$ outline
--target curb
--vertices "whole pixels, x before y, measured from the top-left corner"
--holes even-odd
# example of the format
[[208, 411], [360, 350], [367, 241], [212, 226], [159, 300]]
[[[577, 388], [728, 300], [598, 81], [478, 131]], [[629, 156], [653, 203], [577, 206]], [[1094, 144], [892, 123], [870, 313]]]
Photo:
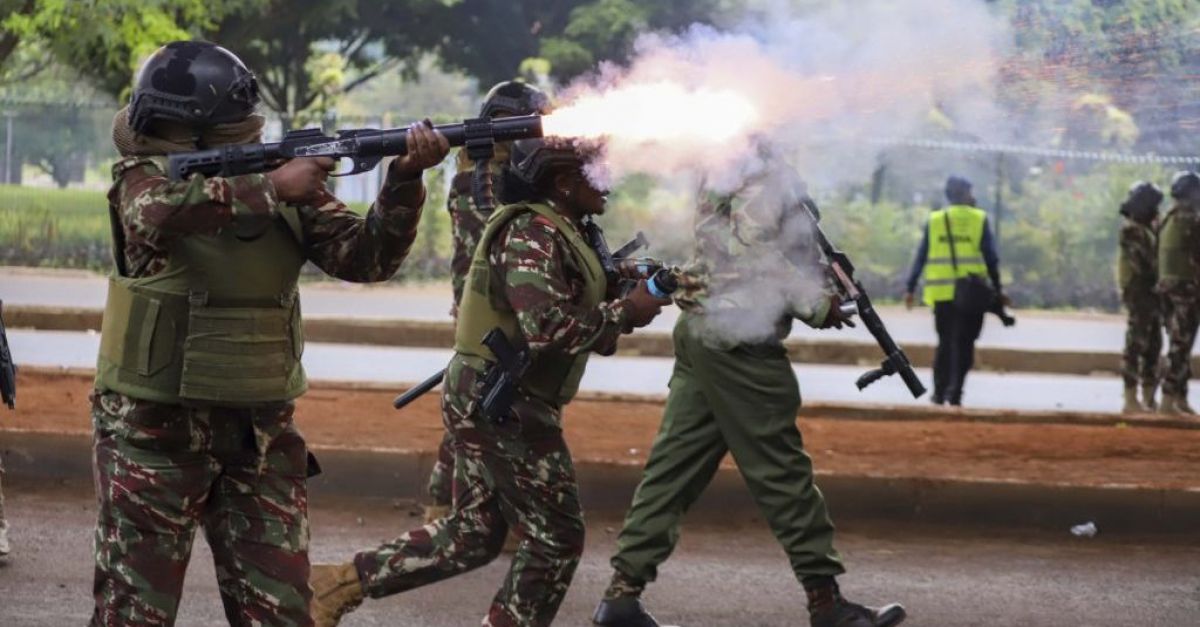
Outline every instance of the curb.
[[[1118, 413], [1102, 413], [964, 408], [945, 406], [923, 406], [805, 401], [798, 413], [799, 418], [814, 417], [849, 420], [914, 422], [965, 422], [999, 424], [1054, 424], [1078, 426], [1153, 428], [1200, 430], [1200, 419], [1159, 416], [1155, 414], [1130, 415]], [[416, 382], [391, 383], [314, 379], [309, 381], [310, 389], [322, 389], [402, 393]], [[577, 400], [597, 402], [639, 403], [665, 405], [666, 395], [622, 393], [595, 391], [582, 391], [575, 396]], [[17, 377], [23, 373], [36, 375], [92, 378], [96, 375], [94, 369], [38, 366], [21, 366]]]
[[[423, 348], [444, 348], [454, 345], [452, 322], [378, 318], [352, 318], [329, 316], [306, 315], [303, 319], [307, 341], [332, 343]], [[976, 350], [975, 369], [987, 371], [1085, 375], [1097, 373], [1120, 374], [1120, 353], [1076, 351], [1041, 352], [1031, 350], [981, 347]], [[5, 309], [8, 327], [64, 331], [100, 330], [102, 316], [101, 309], [34, 306], [10, 306]], [[877, 346], [871, 343], [829, 340], [813, 341], [792, 338], [784, 342], [791, 359], [800, 363], [876, 366], [882, 357]], [[669, 332], [643, 331], [622, 339], [618, 354], [625, 356], [673, 357], [673, 345]], [[930, 367], [936, 347], [925, 344], [903, 346], [915, 367]], [[1193, 368], [1200, 372], [1200, 357], [1193, 357]]]
[[[833, 475], [818, 473], [817, 480], [837, 521], [854, 522], [919, 523], [987, 528], [1029, 527], [1060, 531], [1084, 521], [1094, 521], [1105, 534], [1185, 534], [1200, 528], [1200, 490], [1147, 489], [1124, 486], [1095, 487], [968, 480]], [[316, 447], [326, 472], [310, 481], [311, 495], [423, 501], [423, 488], [435, 456], [435, 451], [375, 450]], [[91, 435], [2, 430], [4, 463], [9, 475], [17, 479], [90, 481], [91, 475]], [[641, 467], [600, 460], [579, 460], [576, 465], [583, 505], [588, 512], [620, 516], [626, 509], [641, 475]], [[740, 524], [759, 516], [758, 510], [736, 469], [721, 468], [688, 517], [718, 524]]]

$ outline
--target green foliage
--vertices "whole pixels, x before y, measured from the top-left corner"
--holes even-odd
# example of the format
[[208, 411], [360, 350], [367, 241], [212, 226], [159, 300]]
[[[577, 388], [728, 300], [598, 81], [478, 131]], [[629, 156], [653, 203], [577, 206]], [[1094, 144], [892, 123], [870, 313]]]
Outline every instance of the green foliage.
[[[168, 41], [188, 38], [211, 25], [216, 18], [258, 0], [233, 1], [229, 0], [34, 0], [24, 3], [0, 22], [0, 31], [49, 53], [60, 63], [78, 70], [81, 75], [114, 97], [124, 96], [139, 61], [147, 54]], [[2, 0], [11, 4], [15, 0]]]
[[107, 201], [102, 191], [60, 190], [4, 185], [0, 185], [0, 263], [11, 265], [49, 266], [87, 268], [99, 270], [107, 269], [111, 263], [108, 235]]

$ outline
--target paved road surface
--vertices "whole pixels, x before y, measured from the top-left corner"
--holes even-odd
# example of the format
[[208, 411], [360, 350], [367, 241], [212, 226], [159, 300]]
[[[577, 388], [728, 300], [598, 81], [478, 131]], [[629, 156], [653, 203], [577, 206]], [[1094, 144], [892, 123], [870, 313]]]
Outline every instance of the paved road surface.
[[[967, 406], [1004, 409], [1088, 411], [1092, 412], [1119, 411], [1122, 382], [1116, 376], [1081, 376], [980, 372], [970, 374], [965, 397]], [[310, 377], [316, 379], [377, 382], [397, 384], [419, 382], [447, 363], [451, 350], [308, 343], [303, 358]], [[928, 398], [914, 400], [897, 377], [887, 377], [860, 393], [853, 383], [867, 368], [855, 366], [795, 365], [804, 399], [828, 402], [923, 405]], [[671, 358], [631, 357], [606, 357], [591, 360], [582, 384], [583, 390], [660, 395], [665, 395], [672, 366]], [[18, 364], [45, 366], [94, 367], [100, 338], [97, 333], [9, 331], [13, 354]], [[1200, 407], [1200, 386], [1192, 386], [1191, 403]], [[919, 376], [930, 386], [931, 375], [928, 369], [918, 369]]]
[[[329, 282], [306, 283], [302, 288], [304, 311], [309, 314], [440, 320], [449, 320], [450, 290], [448, 284], [422, 287], [362, 286]], [[1019, 312], [1020, 321], [1016, 327], [1004, 329], [993, 316], [988, 318], [979, 344], [983, 346], [1044, 350], [1119, 351], [1123, 345], [1124, 323], [1121, 317], [1108, 315], [1027, 313]], [[0, 299], [12, 305], [48, 305], [103, 308], [106, 292], [105, 278], [76, 272], [63, 273], [0, 268]], [[930, 312], [924, 308], [908, 312], [898, 307], [885, 307], [880, 310], [894, 337], [900, 344], [937, 343]], [[847, 339], [871, 343], [870, 335], [862, 328], [836, 332], [816, 331], [798, 323], [793, 335], [799, 337]], [[672, 306], [652, 324], [651, 328], [669, 330], [679, 312]]]
[[[851, 573], [842, 579], [843, 589], [851, 598], [868, 602], [904, 601], [913, 626], [1128, 627], [1136, 625], [1193, 625], [1200, 612], [1200, 547], [1169, 540], [1098, 538], [1082, 541], [1066, 534], [974, 533], [961, 530], [861, 527], [845, 524], [838, 541]], [[664, 567], [645, 599], [662, 621], [696, 627], [769, 627], [807, 625], [801, 593], [772, 537], [761, 526], [749, 524], [737, 533], [690, 526], [676, 554]], [[15, 553], [0, 565], [0, 625], [16, 627], [54, 627], [85, 624], [91, 608], [91, 532], [95, 504], [86, 486], [41, 488], [20, 484], [9, 487], [8, 503]], [[500, 560], [474, 573], [381, 601], [370, 601], [343, 623], [347, 626], [459, 627], [478, 624], [508, 565]], [[317, 499], [313, 504], [313, 557], [322, 561], [345, 559], [354, 551], [395, 535], [414, 521], [405, 509], [359, 502], [327, 502]], [[588, 549], [555, 625], [584, 626], [610, 575], [607, 559], [614, 546], [613, 521], [595, 521], [589, 526]], [[225, 625], [207, 545], [197, 539], [178, 625]]]

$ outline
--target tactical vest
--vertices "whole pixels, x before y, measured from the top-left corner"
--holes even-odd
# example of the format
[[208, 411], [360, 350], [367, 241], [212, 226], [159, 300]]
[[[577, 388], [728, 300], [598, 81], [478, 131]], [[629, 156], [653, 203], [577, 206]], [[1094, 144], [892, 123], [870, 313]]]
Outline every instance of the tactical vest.
[[[1135, 280], [1140, 278], [1142, 282], [1146, 282], [1147, 277], [1139, 276], [1139, 269], [1135, 267], [1125, 245], [1118, 245], [1117, 277], [1118, 285], [1122, 291], [1129, 288]], [[1149, 238], [1153, 245], [1156, 236], [1153, 229], [1146, 225], [1127, 219], [1128, 223], [1140, 231], [1144, 231], [1143, 235]], [[1144, 285], [1146, 289], [1154, 285]], [[1153, 276], [1150, 276], [1151, 282], [1153, 282]]]
[[[304, 345], [297, 280], [305, 260], [300, 243], [300, 223], [294, 207], [278, 205], [281, 217], [258, 240], [239, 241], [231, 227], [216, 235], [187, 235], [170, 244], [166, 268], [153, 276], [138, 278], [111, 275], [103, 322], [96, 381], [97, 390], [119, 392], [138, 399], [185, 405], [247, 406], [295, 399], [308, 388], [300, 359]], [[110, 218], [117, 219], [117, 208], [110, 206]]]
[[1191, 214], [1189, 210], [1175, 206], [1166, 214], [1159, 232], [1158, 261], [1160, 282], [1171, 283], [1193, 282], [1197, 280], [1197, 272], [1194, 266], [1192, 249], [1197, 245], [1197, 216]]
[[[938, 302], [953, 301], [955, 292], [955, 280], [973, 274], [986, 276], [987, 268], [982, 255], [982, 239], [986, 216], [983, 210], [963, 205], [953, 205], [944, 209], [931, 212], [928, 223], [928, 254], [924, 272], [923, 301], [931, 307]], [[947, 229], [947, 215], [954, 238], [954, 252], [957, 258], [957, 271], [951, 254], [950, 235]]]
[[[523, 342], [515, 313], [506, 301], [503, 293], [495, 293], [499, 282], [489, 261], [490, 248], [506, 224], [523, 212], [533, 212], [549, 220], [568, 243], [567, 252], [583, 272], [584, 284], [579, 305], [586, 308], [598, 307], [603, 300], [608, 284], [598, 257], [586, 242], [577, 227], [547, 204], [532, 203], [508, 205], [498, 208], [489, 219], [474, 253], [456, 325], [455, 352], [493, 362], [495, 357], [480, 341], [492, 328], [500, 327], [513, 343]], [[570, 401], [576, 393], [588, 359], [588, 352], [572, 355], [554, 351], [541, 351], [533, 353], [531, 365], [521, 383], [522, 391], [551, 403], [560, 405]]]

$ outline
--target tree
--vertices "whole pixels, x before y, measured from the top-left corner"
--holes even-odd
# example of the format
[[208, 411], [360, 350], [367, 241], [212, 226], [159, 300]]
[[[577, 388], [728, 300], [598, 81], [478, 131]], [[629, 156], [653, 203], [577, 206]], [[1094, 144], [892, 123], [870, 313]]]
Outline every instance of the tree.
[[[0, 22], [0, 30], [6, 38], [43, 46], [62, 64], [76, 69], [101, 89], [115, 97], [122, 97], [126, 92], [138, 63], [147, 54], [168, 41], [188, 38], [218, 17], [254, 5], [261, 0], [87, 0], [27, 0]], [[0, 0], [10, 4], [19, 0]]]

